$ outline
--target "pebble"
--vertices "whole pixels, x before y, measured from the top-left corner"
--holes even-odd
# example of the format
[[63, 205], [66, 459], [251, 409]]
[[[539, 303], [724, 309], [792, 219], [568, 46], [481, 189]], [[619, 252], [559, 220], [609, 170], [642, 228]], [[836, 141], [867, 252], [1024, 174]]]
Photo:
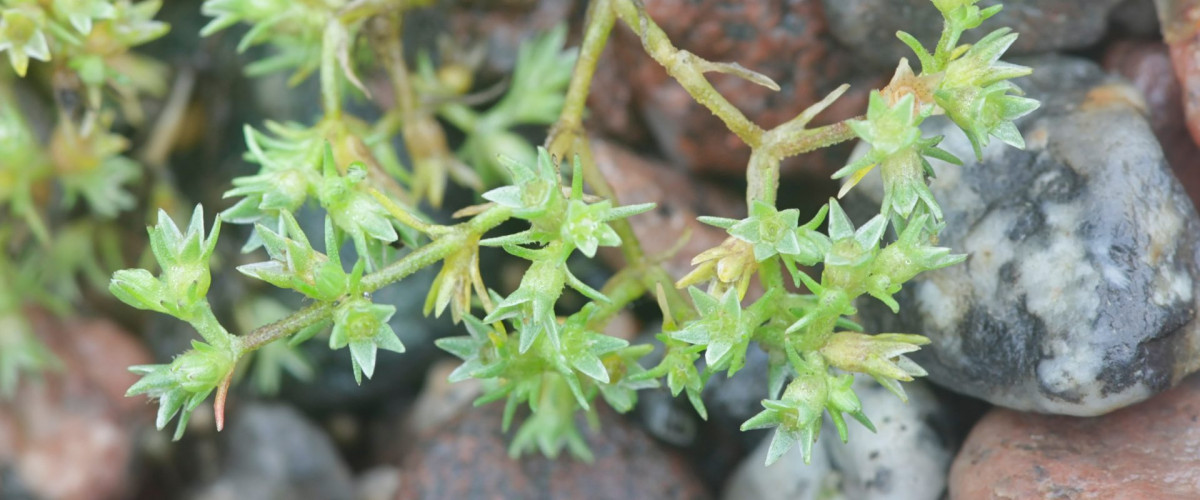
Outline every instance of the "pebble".
[[810, 463], [805, 464], [799, 448], [793, 448], [771, 466], [763, 466], [771, 439], [766, 439], [738, 466], [725, 488], [723, 498], [729, 500], [748, 498], [767, 500], [849, 499], [858, 500], [937, 500], [946, 493], [948, 471], [966, 427], [958, 409], [921, 381], [904, 384], [910, 401], [906, 404], [872, 380], [859, 377], [854, 387], [875, 427], [875, 433], [853, 421], [848, 422], [848, 443], [841, 442], [831, 421], [827, 418], [820, 438], [814, 448]]
[[1200, 4], [1194, 0], [1162, 0], [1158, 2], [1160, 19], [1168, 20], [1163, 27], [1163, 38], [1170, 47], [1170, 51], [1176, 74], [1184, 91], [1184, 101], [1188, 127], [1194, 140], [1200, 144], [1200, 33], [1194, 21], [1200, 14]]
[[[1200, 325], [1196, 323], [1200, 223], [1192, 204], [1169, 171], [1163, 153], [1143, 115], [1144, 105], [1137, 90], [1108, 76], [1093, 63], [1060, 55], [1022, 61], [1035, 69], [1033, 75], [1018, 82], [1043, 107], [1018, 123], [1028, 145], [1024, 152], [994, 141], [977, 163], [964, 136], [945, 121], [931, 121], [927, 133], [947, 136], [941, 146], [967, 162], [962, 168], [935, 162], [937, 177], [931, 187], [946, 214], [946, 228], [940, 235], [941, 245], [970, 255], [965, 263], [919, 276], [898, 295], [902, 310], [898, 316], [873, 301], [860, 301], [867, 331], [921, 333], [934, 342], [912, 357], [929, 371], [931, 380], [955, 391], [1015, 409], [1084, 416], [1098, 415], [1138, 402], [1170, 387], [1200, 366]], [[875, 198], [857, 208], [877, 206], [882, 189], [877, 175], [855, 189], [861, 198]]]
[[[656, 203], [656, 209], [628, 219], [646, 254], [652, 256], [662, 255], [674, 251], [662, 265], [676, 281], [692, 270], [691, 259], [705, 250], [719, 245], [728, 236], [724, 230], [701, 223], [695, 219], [700, 215], [741, 218], [746, 216], [745, 204], [739, 198], [710, 184], [698, 180], [685, 171], [673, 169], [667, 164], [635, 153], [612, 142], [592, 139], [592, 149], [597, 167], [610, 183], [621, 205]], [[623, 266], [624, 262], [618, 249], [604, 248], [600, 254], [612, 267]]]
[[196, 496], [197, 500], [218, 500], [250, 498], [334, 500], [355, 498], [355, 484], [349, 470], [328, 436], [319, 428], [290, 406], [255, 402], [240, 405], [228, 420], [230, 427], [222, 433], [220, 467], [222, 472], [212, 483], [202, 487]]
[[554, 460], [532, 453], [515, 460], [506, 454], [510, 437], [500, 431], [502, 403], [464, 411], [461, 417], [415, 443], [402, 468], [399, 499], [521, 498], [528, 499], [577, 498], [625, 500], [644, 499], [696, 499], [709, 498], [700, 480], [690, 471], [681, 457], [664, 449], [649, 436], [606, 407], [599, 406], [599, 430], [587, 430], [583, 420], [579, 421], [595, 459], [590, 464], [571, 457], [565, 452]]
[[[940, 36], [943, 24], [943, 16], [929, 0], [822, 0], [833, 36], [852, 50], [854, 60], [871, 65], [880, 70], [893, 70], [901, 57], [906, 57], [915, 64], [915, 54], [894, 35], [899, 30], [906, 31], [918, 39], [928, 49], [934, 47]], [[1009, 54], [1030, 54], [1088, 47], [1101, 40], [1109, 25], [1109, 14], [1122, 0], [982, 0], [977, 6], [984, 8], [1003, 3], [1004, 9], [977, 28], [967, 31], [963, 36], [961, 43], [971, 43], [998, 28], [1007, 27], [1020, 34]]]
[[1147, 106], [1148, 118], [1155, 134], [1174, 173], [1184, 186], [1193, 201], [1200, 200], [1200, 150], [1188, 132], [1183, 102], [1184, 96], [1180, 83], [1176, 78], [1168, 46], [1160, 41], [1122, 40], [1112, 44], [1106, 49], [1103, 61], [1104, 68], [1110, 72], [1120, 74], [1142, 93]]
[[1187, 500], [1200, 498], [1200, 387], [1200, 377], [1192, 376], [1177, 387], [1140, 404], [1096, 418], [1079, 418], [1030, 414], [999, 408], [993, 410], [974, 428], [952, 466], [949, 479], [950, 500], [1017, 498], [1160, 500]]

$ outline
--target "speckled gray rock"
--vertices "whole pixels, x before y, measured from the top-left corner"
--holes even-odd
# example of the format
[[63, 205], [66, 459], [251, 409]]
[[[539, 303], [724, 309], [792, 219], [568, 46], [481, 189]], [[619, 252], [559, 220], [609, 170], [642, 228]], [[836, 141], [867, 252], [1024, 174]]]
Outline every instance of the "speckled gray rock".
[[253, 498], [262, 499], [326, 500], [354, 498], [355, 486], [348, 467], [341, 459], [329, 437], [289, 406], [252, 403], [238, 409], [237, 413], [230, 418], [231, 428], [226, 431], [221, 476], [194, 496], [197, 500], [216, 500]]
[[849, 442], [843, 443], [836, 439], [831, 422], [826, 421], [829, 437], [823, 443], [833, 466], [841, 474], [841, 492], [849, 499], [874, 500], [935, 500], [941, 497], [947, 487], [947, 476], [958, 440], [955, 424], [947, 408], [922, 381], [904, 384], [909, 401], [905, 403], [870, 378], [859, 376], [854, 388], [878, 432], [874, 433], [854, 422], [848, 423]]
[[[900, 57], [915, 58], [910, 49], [894, 36], [898, 30], [909, 32], [930, 49], [940, 36], [943, 23], [941, 15], [929, 0], [822, 0], [831, 31], [840, 42], [852, 49], [857, 58], [881, 69], [893, 69]], [[995, 29], [1008, 26], [1021, 35], [1011, 49], [1011, 54], [1028, 54], [1087, 47], [1099, 41], [1108, 28], [1109, 12], [1122, 0], [981, 0], [978, 5], [984, 8], [1003, 2], [1004, 9], [979, 27], [966, 33], [962, 42], [973, 42]]]
[[764, 465], [771, 440], [765, 439], [738, 466], [723, 490], [722, 500], [739, 500], [746, 499], [769, 500], [832, 500], [844, 498], [838, 492], [838, 475], [833, 471], [828, 454], [822, 444], [827, 438], [823, 436], [813, 448], [813, 455], [809, 464], [805, 464], [799, 447], [794, 447], [769, 467]]
[[[977, 164], [963, 135], [946, 121], [930, 120], [930, 133], [947, 135], [943, 147], [968, 162], [961, 168], [938, 163], [932, 189], [947, 214], [940, 244], [971, 255], [964, 264], [922, 275], [906, 286], [898, 298], [904, 306], [899, 316], [872, 302], [861, 301], [863, 319], [870, 330], [927, 334], [934, 342], [915, 356], [935, 382], [960, 392], [1015, 409], [1082, 416], [1098, 415], [1142, 400], [1173, 385], [1200, 365], [1200, 328], [1196, 321], [1200, 222], [1188, 198], [1169, 171], [1158, 144], [1140, 110], [1140, 95], [1085, 60], [1049, 56], [1023, 62], [1036, 68], [1033, 75], [1018, 82], [1043, 107], [1018, 123], [1029, 150], [1016, 150], [994, 141]], [[877, 175], [856, 189], [861, 207], [877, 204], [882, 188]]]
[[937, 500], [946, 491], [948, 471], [965, 426], [950, 413], [949, 408], [921, 381], [905, 384], [909, 399], [906, 404], [868, 377], [859, 377], [854, 388], [878, 432], [874, 433], [850, 420], [848, 443], [841, 442], [831, 421], [826, 420], [823, 432], [814, 448], [811, 463], [805, 464], [799, 447], [795, 447], [773, 465], [763, 466], [770, 439], [765, 439], [744, 459], [725, 486], [723, 498], [729, 500], [748, 498], [767, 500]]

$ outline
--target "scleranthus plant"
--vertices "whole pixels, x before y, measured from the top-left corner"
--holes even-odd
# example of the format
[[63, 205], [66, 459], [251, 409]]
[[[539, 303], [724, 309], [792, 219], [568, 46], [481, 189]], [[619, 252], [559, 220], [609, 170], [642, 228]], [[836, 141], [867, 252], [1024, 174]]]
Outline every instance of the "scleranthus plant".
[[[227, 196], [239, 199], [220, 219], [255, 226], [247, 250], [265, 247], [269, 260], [239, 268], [244, 274], [305, 295], [310, 304], [279, 321], [236, 336], [221, 326], [207, 305], [208, 259], [220, 222], [204, 237], [199, 207], [184, 234], [165, 216], [151, 231], [152, 248], [163, 271], [121, 270], [112, 281], [113, 294], [135, 306], [170, 314], [192, 324], [205, 340], [169, 364], [134, 368], [145, 377], [129, 391], [160, 399], [159, 427], [180, 413], [179, 433], [192, 410], [215, 390], [219, 418], [235, 366], [258, 348], [287, 339], [294, 346], [331, 327], [330, 348], [348, 348], [356, 380], [373, 375], [377, 350], [405, 351], [387, 322], [396, 307], [374, 302], [372, 292], [442, 263], [425, 304], [425, 314], [449, 314], [468, 334], [436, 341], [440, 347], [464, 361], [450, 380], [481, 379], [485, 389], [477, 404], [505, 400], [502, 426], [507, 430], [523, 405], [530, 411], [511, 443], [514, 456], [532, 448], [553, 456], [565, 448], [585, 460], [591, 456], [575, 420], [579, 411], [592, 415], [600, 399], [621, 412], [635, 407], [638, 391], [665, 383], [673, 394], [685, 393], [702, 417], [708, 415], [699, 394], [712, 375], [739, 372], [752, 345], [768, 352], [769, 383], [761, 411], [742, 428], [775, 428], [768, 464], [799, 443], [807, 460], [827, 412], [843, 441], [848, 436], [845, 415], [873, 428], [852, 386], [856, 374], [870, 376], [904, 400], [903, 383], [926, 373], [906, 356], [929, 341], [919, 334], [866, 334], [853, 321], [856, 300], [868, 296], [898, 311], [894, 293], [919, 273], [960, 263], [965, 258], [935, 245], [943, 214], [927, 185], [933, 173], [928, 158], [960, 163], [919, 128], [926, 118], [943, 113], [960, 126], [979, 152], [992, 136], [1019, 148], [1021, 139], [1012, 121], [1038, 106], [1009, 81], [1030, 71], [998, 60], [1016, 36], [1000, 29], [973, 45], [957, 44], [963, 31], [974, 28], [1000, 8], [979, 9], [973, 0], [933, 1], [946, 20], [943, 35], [932, 52], [901, 32], [922, 64], [918, 74], [902, 59], [889, 86], [873, 92], [864, 117], [810, 129], [809, 122], [846, 92], [846, 85], [777, 128], [764, 129], [748, 119], [709, 84], [705, 73], [723, 72], [778, 90], [773, 80], [735, 64], [708, 61], [674, 47], [637, 0], [591, 0], [579, 50], [563, 50], [564, 31], [560, 29], [523, 47], [507, 94], [486, 111], [472, 108], [455, 57], [444, 57], [441, 69], [422, 56], [417, 74], [410, 72], [401, 45], [405, 15], [428, 2], [208, 0], [202, 10], [216, 18], [204, 31], [207, 35], [241, 22], [251, 25], [241, 46], [265, 43], [276, 51], [248, 67], [255, 72], [295, 68], [295, 80], [319, 73], [324, 113], [313, 125], [267, 123], [264, 132], [246, 128], [247, 158], [261, 167], [257, 174], [236, 179]], [[622, 206], [594, 163], [582, 121], [593, 72], [609, 35], [618, 20], [639, 35], [648, 54], [749, 146], [747, 219], [700, 218], [728, 232], [725, 242], [696, 256], [695, 270], [676, 283], [642, 249], [627, 220], [653, 205]], [[878, 166], [886, 190], [880, 214], [857, 225], [833, 198], [811, 218], [776, 201], [782, 159], [858, 137], [871, 149], [834, 176], [847, 177], [846, 190]], [[630, 302], [649, 294], [663, 310], [664, 355], [656, 366], [645, 367], [638, 361], [652, 350], [599, 332]], [[375, 50], [370, 63], [390, 79], [393, 106], [374, 124], [349, 116], [341, 104], [348, 93], [370, 94], [358, 81], [360, 44]], [[415, 208], [422, 199], [440, 205], [446, 177], [478, 190], [485, 203], [461, 209], [456, 225], [436, 225]], [[486, 287], [479, 269], [479, 254], [491, 246], [530, 262], [517, 288], [506, 293]], [[597, 289], [578, 278], [568, 264], [573, 256], [593, 257], [600, 247], [619, 247], [627, 265]], [[315, 250], [296, 221], [295, 211], [308, 204], [325, 210], [324, 251]], [[544, 149], [524, 144], [511, 126], [552, 123]], [[434, 116], [441, 116], [468, 136], [455, 156]], [[559, 301], [568, 287], [586, 298], [585, 305], [569, 310]], [[391, 146], [393, 137], [405, 143], [410, 169]], [[510, 219], [523, 225], [515, 233], [492, 234]], [[764, 290], [754, 301], [746, 298], [754, 279]], [[352, 260], [339, 251], [349, 241], [357, 251]], [[23, 37], [26, 52], [40, 46]]]

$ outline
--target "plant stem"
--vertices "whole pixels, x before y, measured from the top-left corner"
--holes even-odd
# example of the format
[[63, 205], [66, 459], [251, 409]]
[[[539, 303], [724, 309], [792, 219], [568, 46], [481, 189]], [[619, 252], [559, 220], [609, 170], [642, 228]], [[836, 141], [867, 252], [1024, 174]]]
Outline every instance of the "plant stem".
[[202, 300], [192, 311], [191, 317], [187, 318], [189, 323], [196, 329], [205, 342], [215, 347], [225, 349], [229, 347], [231, 343], [231, 336], [218, 320], [212, 310], [210, 305], [207, 300]]
[[344, 29], [336, 19], [331, 19], [327, 22], [324, 32], [322, 42], [320, 71], [320, 78], [322, 101], [326, 116], [332, 119], [340, 119], [342, 110], [341, 98], [342, 94], [338, 75], [337, 46], [346, 36]]
[[[546, 142], [546, 149], [561, 158], [566, 158], [573, 154], [580, 156], [585, 181], [598, 196], [619, 202], [615, 192], [595, 162], [588, 138], [582, 124], [582, 120], [596, 67], [610, 35], [617, 16], [612, 0], [592, 0], [589, 6], [586, 28], [560, 117], [551, 130]], [[627, 292], [638, 288], [637, 296], [631, 296], [625, 303], [634, 300], [649, 290], [655, 290], [655, 283], [662, 284], [673, 311], [684, 313], [691, 311], [689, 304], [673, 285], [673, 281], [660, 266], [646, 263], [646, 256], [637, 236], [628, 220], [621, 219], [609, 222], [621, 239], [621, 250], [629, 269], [640, 269], [642, 284], [637, 287], [621, 282], [620, 289]]]
[[611, 0], [593, 0], [589, 5], [587, 17], [586, 29], [579, 53], [569, 85], [561, 115], [556, 127], [564, 127], [574, 129], [582, 134], [582, 119], [596, 66], [614, 26], [616, 16], [611, 7]]
[[759, 145], [763, 131], [760, 127], [751, 121], [712, 86], [704, 76], [699, 63], [704, 61], [686, 51], [682, 51], [673, 46], [667, 36], [644, 11], [639, 2], [632, 0], [612, 0], [613, 9], [619, 18], [638, 34], [647, 53], [661, 65], [697, 102], [706, 107], [726, 124], [728, 129], [738, 135], [745, 143], [753, 148]]
[[248, 334], [238, 338], [237, 344], [239, 356], [244, 355], [274, 341], [292, 334], [329, 318], [336, 304], [332, 302], [319, 302], [310, 305], [276, 322], [256, 328]]
[[[503, 207], [494, 207], [481, 213], [467, 222], [455, 227], [453, 232], [438, 238], [374, 273], [364, 276], [361, 282], [363, 292], [372, 292], [411, 275], [423, 268], [433, 264], [460, 248], [470, 235], [480, 235], [497, 226], [511, 217], [511, 210]], [[239, 354], [245, 354], [271, 342], [288, 336], [304, 328], [329, 319], [337, 302], [319, 302], [306, 307], [282, 320], [257, 328], [236, 341]]]

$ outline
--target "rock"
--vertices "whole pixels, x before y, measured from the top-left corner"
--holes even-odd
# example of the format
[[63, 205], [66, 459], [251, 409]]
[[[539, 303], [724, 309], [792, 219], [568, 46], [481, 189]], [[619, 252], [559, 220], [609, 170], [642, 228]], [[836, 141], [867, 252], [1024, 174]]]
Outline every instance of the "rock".
[[29, 311], [28, 318], [39, 339], [47, 345], [61, 363], [59, 371], [45, 373], [41, 379], [27, 378], [21, 382], [14, 400], [0, 401], [0, 484], [0, 496], [28, 494], [34, 497], [64, 499], [101, 498], [120, 498], [134, 493], [135, 479], [131, 465], [134, 458], [134, 435], [152, 421], [152, 414], [143, 402], [124, 397], [125, 390], [137, 380], [137, 376], [127, 371], [128, 366], [150, 363], [151, 359], [145, 349], [126, 332], [108, 321], [77, 319], [61, 321], [42, 311]]
[[841, 490], [848, 499], [935, 500], [942, 497], [946, 489], [946, 476], [961, 436], [954, 415], [958, 412], [945, 405], [921, 380], [903, 384], [910, 401], [905, 403], [877, 383], [864, 376], [858, 376], [854, 388], [877, 431], [873, 433], [855, 422], [848, 422], [848, 443], [841, 443], [831, 421], [826, 421], [822, 443], [833, 466], [841, 475]]
[[947, 473], [965, 427], [948, 405], [922, 382], [906, 383], [905, 387], [910, 399], [906, 404], [876, 383], [861, 377], [856, 382], [855, 389], [878, 432], [874, 433], [855, 422], [848, 422], [849, 438], [847, 443], [841, 442], [831, 421], [827, 417], [822, 435], [814, 447], [811, 462], [805, 465], [799, 447], [793, 448], [772, 466], [763, 466], [770, 439], [764, 439], [736, 470], [724, 489], [723, 499], [753, 498], [766, 500], [805, 499], [940, 499], [945, 492]]
[[[965, 263], [922, 275], [905, 286], [897, 298], [904, 306], [896, 316], [875, 301], [862, 301], [862, 318], [868, 331], [922, 333], [934, 342], [912, 357], [928, 370], [932, 380], [953, 390], [1015, 409], [1085, 416], [1101, 414], [1138, 402], [1166, 389], [1200, 366], [1200, 326], [1196, 322], [1200, 221], [1178, 182], [1170, 175], [1161, 150], [1136, 104], [1141, 98], [1129, 86], [1112, 80], [1092, 63], [1065, 57], [1047, 57], [1023, 62], [1034, 67], [1034, 74], [1018, 83], [1043, 106], [1018, 124], [1028, 145], [1024, 152], [995, 141], [984, 151], [984, 160], [976, 163], [965, 136], [946, 121], [930, 121], [928, 133], [947, 136], [941, 146], [968, 163], [961, 168], [938, 163], [932, 189], [947, 216], [940, 244], [970, 255]], [[862, 205], [877, 207], [883, 190], [878, 175], [855, 191], [874, 200]]]
[[606, 499], [680, 499], [707, 498], [706, 492], [700, 488], [700, 480], [689, 471], [680, 457], [663, 449], [648, 436], [606, 407], [600, 406], [600, 431], [583, 431], [596, 460], [589, 464], [570, 457], [565, 453], [552, 460], [539, 455], [528, 455], [516, 460], [509, 458], [507, 451], [509, 438], [500, 431], [501, 405], [494, 404], [464, 412], [460, 418], [416, 443], [403, 468], [399, 499], [522, 498], [526, 499], [573, 498]]
[[1194, 201], [1200, 201], [1200, 149], [1192, 139], [1187, 129], [1183, 101], [1183, 92], [1175, 76], [1168, 46], [1160, 42], [1126, 40], [1114, 43], [1106, 49], [1104, 60], [1105, 69], [1128, 79], [1145, 97], [1150, 123], [1175, 174]]
[[289, 406], [274, 404], [248, 403], [239, 407], [229, 420], [230, 428], [224, 431], [221, 464], [222, 472], [216, 480], [202, 489], [197, 498], [203, 500], [217, 500], [247, 498], [282, 499], [353, 499], [355, 492], [355, 484], [346, 465], [328, 437], [318, 428]]
[[1192, 0], [1161, 0], [1160, 5], [1159, 19], [1165, 19], [1163, 30], [1163, 37], [1170, 47], [1171, 56], [1177, 76], [1184, 90], [1185, 109], [1188, 127], [1194, 140], [1200, 144], [1200, 33], [1194, 21], [1200, 14], [1200, 4]]
[[1154, 0], [1125, 0], [1110, 11], [1110, 22], [1115, 32], [1143, 38], [1158, 38], [1161, 33], [1161, 29], [1157, 14]]
[[[745, 206], [739, 199], [710, 185], [697, 181], [685, 172], [674, 170], [664, 164], [633, 153], [613, 143], [593, 139], [592, 144], [594, 160], [601, 173], [609, 180], [620, 204], [657, 203], [657, 209], [628, 219], [647, 256], [660, 255], [672, 250], [677, 250], [662, 266], [675, 279], [681, 278], [693, 269], [690, 262], [694, 256], [721, 243], [727, 236], [724, 230], [701, 223], [695, 219], [699, 214], [738, 218], [746, 217]], [[625, 265], [620, 253], [617, 249], [602, 249], [601, 256], [614, 267]]]
[[766, 438], [736, 469], [723, 491], [722, 500], [756, 499], [761, 500], [833, 500], [842, 498], [839, 494], [839, 476], [832, 469], [828, 452], [823, 444], [827, 439], [823, 436], [814, 447], [810, 463], [805, 464], [801, 450], [798, 446], [791, 449], [770, 466], [764, 466], [770, 443]]
[[[893, 70], [901, 57], [906, 57], [915, 63], [916, 58], [910, 49], [894, 35], [899, 30], [906, 31], [918, 39], [928, 49], [934, 47], [940, 36], [943, 24], [942, 15], [929, 0], [823, 0], [832, 34], [852, 50], [854, 59], [882, 70]], [[978, 5], [985, 8], [1003, 2], [1004, 9], [978, 27], [964, 34], [962, 43], [971, 43], [998, 28], [1007, 27], [1021, 34], [1010, 50], [1010, 54], [1027, 54], [1085, 48], [1099, 41], [1106, 32], [1110, 11], [1122, 0], [982, 0]]]
[[1078, 418], [1029, 414], [998, 408], [989, 413], [972, 431], [950, 470], [950, 499], [1013, 498], [1106, 498], [1167, 500], [1200, 498], [1200, 429], [1200, 377], [1192, 376], [1176, 388], [1137, 405], [1095, 418]]
[[378, 466], [364, 473], [357, 479], [355, 499], [360, 500], [390, 500], [395, 498], [400, 486], [400, 474], [397, 468], [390, 466]]
[[[661, 0], [645, 3], [646, 10], [677, 47], [712, 61], [735, 62], [774, 79], [782, 89], [777, 92], [739, 78], [714, 74], [709, 75], [714, 87], [751, 120], [768, 129], [792, 118], [842, 83], [855, 83], [852, 91], [814, 121], [814, 125], [830, 123], [856, 115], [865, 109], [866, 90], [878, 82], [856, 77], [854, 60], [834, 43], [817, 0], [748, 0], [737, 2], [722, 0]], [[696, 170], [744, 179], [750, 149], [706, 108], [698, 104], [645, 52], [639, 39], [625, 26], [614, 30], [610, 50], [600, 63], [588, 106], [596, 123], [606, 132], [629, 141], [628, 131], [644, 122], [659, 147], [672, 162]], [[831, 148], [785, 161], [784, 175], [801, 167], [824, 176], [841, 166], [849, 148]]]
[[405, 419], [402, 433], [405, 442], [415, 441], [418, 437], [435, 431], [452, 420], [463, 410], [471, 411], [472, 402], [482, 394], [483, 384], [479, 379], [470, 379], [455, 383], [449, 382], [448, 378], [451, 372], [461, 365], [461, 361], [448, 359], [439, 362], [431, 368], [424, 387]]

